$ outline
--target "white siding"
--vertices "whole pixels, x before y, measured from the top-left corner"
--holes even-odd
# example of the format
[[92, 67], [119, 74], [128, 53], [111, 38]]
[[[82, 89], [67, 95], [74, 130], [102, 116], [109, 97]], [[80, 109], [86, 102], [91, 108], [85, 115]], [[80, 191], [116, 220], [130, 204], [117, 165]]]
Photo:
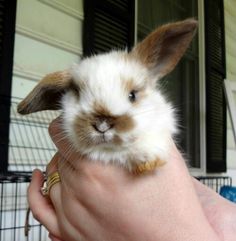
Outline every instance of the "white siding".
[[[82, 35], [83, 13], [83, 0], [18, 0], [17, 6], [16, 29], [15, 40], [13, 73], [12, 96], [18, 98], [24, 98], [44, 75], [59, 70], [63, 70], [67, 68], [75, 62], [78, 62], [82, 54]], [[54, 147], [47, 133], [47, 126], [35, 128], [30, 126], [19, 124], [19, 119], [26, 120], [25, 117], [16, 114], [16, 105], [12, 105], [11, 118], [12, 116], [12, 123], [10, 127], [10, 141], [9, 156], [10, 170], [30, 170], [35, 167], [27, 167], [27, 163], [31, 164], [35, 163], [40, 165], [45, 164], [50, 160]], [[43, 150], [47, 148], [42, 144], [42, 140], [52, 149], [47, 152]], [[48, 117], [46, 121], [50, 123], [50, 118], [54, 117], [59, 113], [50, 113], [51, 117]], [[38, 114], [34, 117], [40, 120], [45, 113]], [[39, 146], [41, 150], [31, 147], [36, 147]], [[16, 166], [18, 164], [22, 165], [22, 168]], [[27, 120], [32, 121], [29, 116]], [[32, 148], [25, 148], [27, 146]]]
[[[17, 6], [16, 29], [15, 41], [13, 74], [12, 85], [12, 97], [23, 99], [44, 75], [54, 71], [66, 69], [74, 62], [78, 62], [82, 54], [82, 44], [83, 0], [17, 0]], [[12, 104], [11, 113], [10, 137], [9, 158], [10, 170], [29, 171], [34, 168], [29, 164], [37, 163], [45, 169], [44, 165], [50, 160], [55, 151], [53, 144], [49, 137], [46, 123], [59, 113], [49, 112], [49, 118], [45, 113], [41, 113], [24, 117], [16, 114], [16, 104]], [[16, 190], [16, 185], [10, 183], [5, 185], [3, 189], [4, 203], [1, 211], [2, 219], [2, 228], [8, 228], [8, 231], [3, 231], [2, 236], [3, 240], [13, 240], [13, 235], [17, 235], [17, 240], [21, 241], [25, 240], [23, 229], [19, 229], [16, 233], [11, 231], [14, 226], [24, 226], [25, 218], [25, 210], [27, 206], [26, 193], [27, 183], [23, 183], [18, 185], [20, 189]], [[36, 228], [31, 228], [29, 240], [37, 239], [40, 231]], [[46, 232], [44, 228], [42, 234], [42, 240], [49, 240]], [[30, 224], [34, 224], [38, 223], [30, 216]], [[33, 148], [25, 148], [28, 147], [35, 147], [39, 146], [40, 150]], [[34, 122], [38, 127], [31, 126]], [[28, 120], [26, 125], [24, 120]], [[50, 150], [44, 151], [49, 147]], [[17, 193], [17, 201], [15, 198]]]

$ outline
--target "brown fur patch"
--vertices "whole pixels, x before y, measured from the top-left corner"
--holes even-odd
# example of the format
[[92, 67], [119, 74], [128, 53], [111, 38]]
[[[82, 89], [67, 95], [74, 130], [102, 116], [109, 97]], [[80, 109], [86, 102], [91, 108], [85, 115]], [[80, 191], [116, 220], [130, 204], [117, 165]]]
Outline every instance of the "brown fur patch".
[[111, 113], [104, 104], [95, 102], [94, 103], [93, 105], [94, 115], [108, 117], [112, 117], [112, 114]]
[[122, 79], [122, 83], [124, 87], [125, 92], [129, 93], [130, 91], [135, 90], [137, 89], [137, 85], [136, 87], [134, 81], [131, 77], [131, 79], [126, 79], [124, 76]]
[[72, 77], [68, 71], [57, 71], [59, 72], [52, 73], [45, 76], [39, 83], [28, 95], [23, 101], [18, 104], [17, 111], [21, 114], [27, 114], [43, 110], [52, 110], [59, 109], [60, 107], [58, 103], [60, 99], [62, 94], [69, 88], [72, 78]]
[[121, 139], [119, 136], [115, 135], [113, 139], [113, 143], [117, 145], [121, 145], [123, 141]]
[[94, 131], [92, 126], [91, 124], [93, 120], [93, 118], [89, 115], [84, 114], [82, 115], [76, 117], [78, 118], [75, 119], [73, 128], [76, 134], [81, 147], [81, 148], [85, 148], [92, 145], [91, 141], [90, 134], [93, 130]]
[[126, 114], [127, 115], [123, 115], [116, 117], [115, 122], [114, 129], [118, 132], [126, 132], [130, 131], [135, 127], [135, 123], [133, 118], [130, 116]]
[[[93, 114], [89, 115], [83, 114], [85, 115], [79, 116], [75, 119], [74, 125], [74, 129], [81, 147], [82, 149], [84, 145], [84, 149], [85, 148], [89, 146], [97, 145], [97, 141], [99, 144], [99, 138], [98, 136], [98, 140], [92, 140], [90, 134], [95, 131], [93, 127], [93, 125], [97, 119], [99, 117], [94, 116]], [[112, 138], [111, 143], [118, 145], [122, 144], [122, 140], [121, 139], [118, 135], [114, 135], [113, 140]], [[116, 128], [116, 124], [114, 124], [113, 128]]]
[[187, 20], [174, 23], [167, 24], [162, 26], [158, 28], [150, 34], [141, 42], [137, 45], [131, 53], [134, 57], [139, 59], [145, 65], [150, 68], [156, 68], [156, 70], [161, 77], [172, 71], [180, 59], [183, 55], [190, 43], [196, 31], [197, 21], [192, 19], [187, 19]]
[[133, 174], [137, 175], [149, 173], [164, 165], [166, 162], [162, 160], [158, 159], [157, 159], [153, 161], [149, 161], [143, 162], [139, 164], [136, 163], [132, 165], [132, 170]]
[[147, 95], [146, 91], [144, 90], [146, 89], [142, 89], [138, 90], [136, 94], [137, 94], [137, 100], [134, 102], [133, 103], [134, 106], [139, 104], [144, 98], [145, 100], [145, 98]]
[[56, 71], [58, 72], [51, 73], [45, 76], [40, 82], [40, 84], [47, 85], [45, 86], [51, 85], [55, 86], [56, 85], [60, 87], [64, 87], [64, 86], [69, 84], [69, 83], [72, 78], [71, 74], [67, 71]]
[[95, 102], [94, 105], [93, 110], [94, 108], [94, 114], [93, 112], [94, 117], [92, 118], [102, 118], [106, 119], [108, 123], [112, 125], [114, 129], [118, 132], [127, 132], [131, 130], [135, 127], [135, 124], [133, 118], [127, 114], [119, 116], [113, 115], [111, 113], [106, 107], [105, 105], [101, 104], [99, 104]]

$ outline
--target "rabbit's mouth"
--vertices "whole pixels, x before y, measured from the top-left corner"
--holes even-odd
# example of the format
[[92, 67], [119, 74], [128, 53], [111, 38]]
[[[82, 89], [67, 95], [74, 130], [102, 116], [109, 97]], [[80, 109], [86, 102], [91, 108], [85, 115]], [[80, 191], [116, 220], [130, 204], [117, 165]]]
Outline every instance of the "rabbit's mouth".
[[90, 135], [91, 142], [95, 145], [104, 145], [102, 146], [108, 145], [106, 146], [114, 145], [118, 145], [118, 146], [122, 145], [122, 140], [118, 135], [108, 131], [108, 132], [103, 133], [99, 133], [95, 132], [91, 137]]

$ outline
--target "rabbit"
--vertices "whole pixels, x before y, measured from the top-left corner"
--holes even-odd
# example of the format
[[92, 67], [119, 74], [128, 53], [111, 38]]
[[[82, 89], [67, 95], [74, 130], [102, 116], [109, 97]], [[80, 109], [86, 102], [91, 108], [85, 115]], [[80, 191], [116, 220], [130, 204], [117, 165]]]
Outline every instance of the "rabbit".
[[18, 112], [22, 115], [44, 110], [62, 109], [62, 123], [63, 129], [73, 146], [78, 152], [92, 160], [119, 165], [134, 173], [146, 173], [155, 170], [167, 162], [170, 150], [171, 139], [177, 132], [175, 110], [158, 88], [158, 80], [173, 70], [185, 52], [195, 34], [197, 27], [197, 21], [192, 18], [187, 20], [166, 24], [157, 28], [129, 52], [125, 50], [114, 50], [82, 59], [79, 64], [73, 64], [69, 69], [49, 74], [43, 78], [22, 102], [18, 106]]

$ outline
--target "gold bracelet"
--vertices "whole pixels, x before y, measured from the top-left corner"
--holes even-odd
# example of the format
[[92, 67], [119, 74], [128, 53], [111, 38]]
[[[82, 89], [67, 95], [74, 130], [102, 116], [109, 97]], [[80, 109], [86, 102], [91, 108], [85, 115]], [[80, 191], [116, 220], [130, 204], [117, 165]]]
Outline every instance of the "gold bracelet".
[[48, 196], [51, 188], [53, 185], [59, 182], [60, 182], [60, 177], [58, 171], [53, 172], [52, 174], [48, 175], [46, 181], [44, 181], [43, 188], [42, 186], [41, 190], [43, 196]]

